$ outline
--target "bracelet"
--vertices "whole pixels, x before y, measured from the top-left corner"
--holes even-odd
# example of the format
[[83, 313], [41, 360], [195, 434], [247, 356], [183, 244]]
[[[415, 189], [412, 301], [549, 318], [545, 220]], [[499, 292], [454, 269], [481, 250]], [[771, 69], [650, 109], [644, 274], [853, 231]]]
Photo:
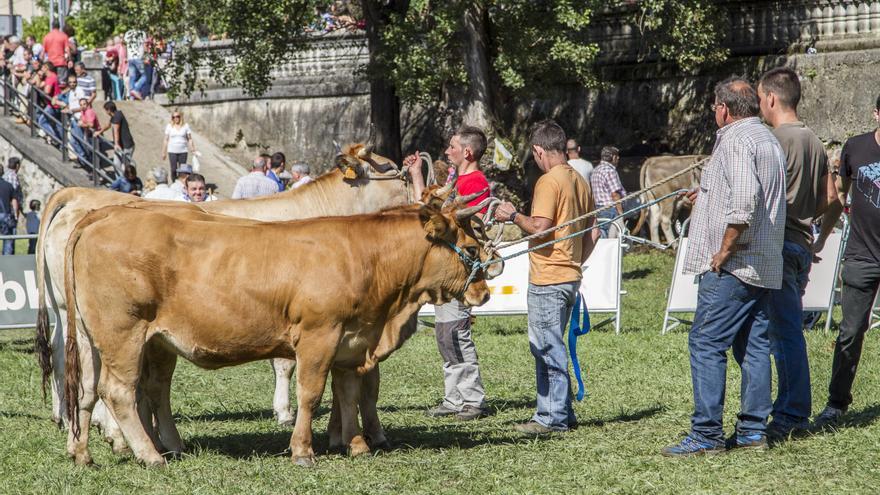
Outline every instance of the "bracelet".
[[512, 223], [516, 222], [515, 221], [515, 217], [517, 216], [518, 212], [514, 211], [510, 216], [508, 221]]

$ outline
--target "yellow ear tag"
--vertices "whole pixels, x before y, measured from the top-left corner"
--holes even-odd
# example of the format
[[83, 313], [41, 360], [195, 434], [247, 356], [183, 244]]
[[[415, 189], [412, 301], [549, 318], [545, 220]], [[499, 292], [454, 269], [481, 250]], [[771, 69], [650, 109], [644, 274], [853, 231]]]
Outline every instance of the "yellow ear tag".
[[349, 167], [345, 169], [344, 176], [347, 180], [348, 179], [352, 180], [357, 178], [357, 174], [353, 167]]

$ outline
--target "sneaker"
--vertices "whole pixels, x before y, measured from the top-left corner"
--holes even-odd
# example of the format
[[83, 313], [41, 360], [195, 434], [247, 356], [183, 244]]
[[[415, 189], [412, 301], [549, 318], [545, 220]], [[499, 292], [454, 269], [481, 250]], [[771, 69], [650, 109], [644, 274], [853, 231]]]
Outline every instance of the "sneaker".
[[688, 434], [684, 438], [680, 443], [664, 447], [661, 451], [661, 455], [669, 457], [687, 457], [701, 455], [711, 455], [725, 452], [727, 448], [722, 444], [718, 444], [701, 441], [696, 439]]
[[744, 435], [737, 434], [729, 440], [729, 449], [765, 450], [768, 449], [767, 435], [758, 433], [760, 434]]
[[768, 438], [774, 441], [780, 441], [800, 436], [809, 431], [810, 427], [810, 423], [808, 419], [804, 419], [796, 422], [792, 422], [778, 421], [774, 419], [767, 426], [767, 434]]
[[842, 417], [846, 410], [833, 407], [829, 405], [826, 405], [822, 412], [817, 415], [813, 421], [813, 429], [818, 430], [833, 430], [838, 426]]
[[475, 406], [465, 405], [455, 416], [456, 419], [462, 421], [469, 421], [478, 419], [487, 415], [484, 409]]
[[460, 411], [447, 407], [444, 402], [438, 405], [425, 411], [425, 415], [429, 417], [443, 417], [457, 415]]
[[547, 435], [556, 431], [552, 429], [534, 421], [528, 421], [530, 422], [515, 425], [514, 428], [516, 431], [524, 435], [540, 436]]

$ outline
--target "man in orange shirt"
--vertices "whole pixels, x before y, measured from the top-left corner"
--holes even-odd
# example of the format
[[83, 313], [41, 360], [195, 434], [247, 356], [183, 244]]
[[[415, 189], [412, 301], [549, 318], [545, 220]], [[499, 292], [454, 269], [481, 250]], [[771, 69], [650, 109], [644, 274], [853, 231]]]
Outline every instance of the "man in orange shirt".
[[69, 38], [67, 34], [60, 30], [60, 24], [58, 20], [54, 20], [52, 25], [52, 29], [43, 39], [43, 48], [47, 59], [57, 68], [59, 79], [65, 82], [67, 77], [67, 61], [70, 55]]

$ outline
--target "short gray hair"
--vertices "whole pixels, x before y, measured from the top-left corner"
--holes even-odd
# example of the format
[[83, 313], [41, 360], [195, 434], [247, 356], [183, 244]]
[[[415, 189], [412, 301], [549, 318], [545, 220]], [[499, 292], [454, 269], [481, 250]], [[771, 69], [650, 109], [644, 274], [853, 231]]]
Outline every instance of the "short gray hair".
[[733, 76], [717, 84], [714, 91], [718, 103], [722, 103], [727, 107], [729, 112], [732, 117], [741, 118], [758, 116], [760, 110], [758, 96], [756, 91], [752, 85], [744, 79], [738, 76]]
[[302, 175], [309, 175], [310, 170], [308, 165], [303, 163], [296, 163], [291, 166], [291, 172], [298, 173]]
[[555, 151], [565, 154], [567, 138], [563, 129], [556, 122], [551, 119], [546, 119], [533, 125], [530, 132], [529, 143], [533, 146], [539, 146], [546, 152]]
[[619, 157], [620, 154], [619, 149], [613, 146], [605, 146], [601, 149], [600, 156], [601, 161], [611, 162], [614, 157]]
[[264, 168], [266, 164], [265, 160], [262, 156], [255, 158], [252, 163], [252, 169], [260, 168]]

